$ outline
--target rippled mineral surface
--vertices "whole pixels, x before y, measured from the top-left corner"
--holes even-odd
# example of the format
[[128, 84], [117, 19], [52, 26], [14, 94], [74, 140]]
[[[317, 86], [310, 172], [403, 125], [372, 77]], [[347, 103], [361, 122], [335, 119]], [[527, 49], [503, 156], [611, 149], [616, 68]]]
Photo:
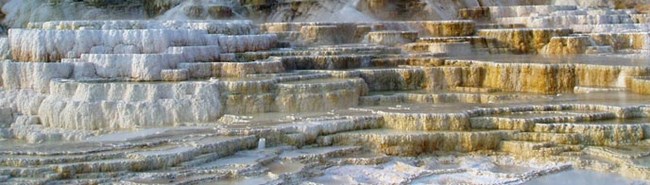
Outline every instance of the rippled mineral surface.
[[110, 0], [0, 0], [0, 59], [0, 184], [364, 184], [563, 184], [650, 184], [650, 0]]

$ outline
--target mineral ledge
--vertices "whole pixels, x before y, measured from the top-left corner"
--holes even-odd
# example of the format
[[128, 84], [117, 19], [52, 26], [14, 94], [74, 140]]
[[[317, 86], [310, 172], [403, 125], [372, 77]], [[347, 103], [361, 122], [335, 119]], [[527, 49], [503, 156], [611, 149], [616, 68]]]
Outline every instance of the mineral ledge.
[[0, 184], [427, 184], [650, 184], [650, 0], [254, 0], [0, 0], [2, 8], [0, 40]]

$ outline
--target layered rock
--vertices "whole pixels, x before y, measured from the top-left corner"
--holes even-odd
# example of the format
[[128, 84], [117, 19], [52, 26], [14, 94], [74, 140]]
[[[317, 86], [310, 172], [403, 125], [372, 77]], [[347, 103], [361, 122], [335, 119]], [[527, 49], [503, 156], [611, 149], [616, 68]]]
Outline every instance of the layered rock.
[[186, 122], [203, 122], [216, 121], [223, 112], [218, 94], [220, 90], [217, 84], [208, 82], [161, 83], [149, 84], [140, 84], [125, 82], [81, 82], [62, 80], [56, 80], [51, 83], [50, 91], [51, 95], [44, 99], [39, 111], [40, 120], [44, 126], [69, 129], [89, 130], [108, 129], [112, 130], [123, 129], [132, 129], [144, 127], [156, 127], [173, 126]]
[[336, 25], [316, 25], [302, 26], [300, 29], [301, 36], [301, 40], [309, 44], [325, 45], [338, 44], [350, 43], [355, 40], [354, 35], [350, 34], [342, 34], [347, 33], [355, 32], [356, 26], [351, 24], [338, 24]]
[[392, 155], [416, 155], [432, 151], [462, 151], [466, 152], [471, 151], [495, 149], [498, 145], [505, 132], [414, 132], [405, 133], [387, 130], [379, 130], [377, 131], [367, 131], [344, 133], [331, 136], [334, 143], [343, 144], [358, 144], [367, 145], [373, 149]]
[[587, 48], [592, 45], [590, 37], [583, 36], [581, 37], [555, 37], [551, 38], [550, 42], [543, 48], [540, 54], [560, 55], [575, 54], [583, 54], [587, 52]]
[[[337, 183], [341, 184], [424, 183], [520, 184], [528, 181], [554, 177], [547, 174], [583, 169], [595, 170], [648, 181], [647, 150], [650, 132], [646, 94], [648, 37], [643, 14], [630, 10], [613, 10], [606, 7], [615, 5], [604, 1], [469, 1], [373, 0], [351, 1], [152, 1], [139, 2], [148, 16], [158, 16], [156, 20], [57, 21], [28, 23], [24, 29], [11, 29], [7, 38], [0, 38], [0, 57], [12, 57], [0, 67], [0, 180], [12, 184], [32, 184], [169, 183], [187, 184], [214, 183], [266, 184]], [[46, 10], [78, 2], [74, 9], [92, 6], [91, 12], [127, 3], [131, 0], [92, 0], [76, 2], [50, 1], [44, 2], [22, 1], [13, 5], [47, 5]], [[254, 19], [242, 21], [165, 20], [171, 18], [194, 19]], [[453, 19], [458, 13], [466, 20], [424, 21], [436, 18]], [[11, 23], [21, 16], [14, 11], [6, 22]], [[263, 20], [282, 20], [286, 22], [253, 24]], [[317, 22], [293, 22], [289, 20], [301, 20]], [[63, 16], [77, 16], [85, 11]]]
[[387, 22], [381, 23], [381, 27], [386, 30], [411, 31], [416, 31], [422, 36], [441, 37], [464, 36], [469, 36], [474, 34], [475, 30], [475, 23], [472, 21], [408, 21], [406, 22]]
[[23, 63], [4, 61], [0, 63], [1, 66], [0, 71], [2, 78], [2, 87], [9, 89], [32, 89], [38, 92], [46, 93], [49, 92], [50, 86], [50, 82], [52, 79], [63, 78], [71, 78], [73, 71], [73, 66], [68, 64], [46, 63]]
[[647, 87], [650, 85], [650, 81], [646, 80], [648, 79], [644, 77], [633, 77], [630, 81], [630, 90], [636, 93], [643, 94], [650, 94]]
[[421, 89], [426, 87], [426, 83], [427, 79], [423, 70], [415, 69], [394, 69], [372, 70], [363, 69], [359, 71], [359, 76], [363, 79], [368, 86], [370, 90], [377, 91], [402, 90], [410, 90]]
[[183, 60], [179, 55], [171, 54], [81, 54], [81, 60], [94, 64], [94, 70], [99, 78], [120, 79], [132, 79], [138, 81], [157, 81], [163, 79], [161, 74], [163, 70], [174, 69]]
[[458, 43], [415, 43], [404, 45], [403, 48], [408, 51], [415, 52], [420, 52], [437, 54], [451, 56], [462, 56], [472, 54], [472, 46], [467, 42], [460, 42]]
[[[11, 29], [9, 35], [13, 59], [17, 61], [46, 62], [52, 62], [59, 61], [63, 58], [78, 58], [85, 53], [114, 54], [119, 54], [121, 52], [149, 54], [160, 53], [166, 51], [168, 47], [188, 45], [205, 45], [205, 40], [202, 36], [208, 32], [198, 30], [98, 30], [33, 30]], [[62, 42], [54, 42], [59, 39]], [[128, 49], [119, 49], [121, 48], [130, 48]]]
[[[609, 24], [628, 24], [636, 22], [629, 15], [625, 14], [613, 14], [609, 15], [607, 14], [605, 15], [568, 15], [560, 16], [538, 17], [530, 17], [518, 23], [525, 24], [530, 27], [535, 27], [539, 28], [548, 27], [570, 27], [574, 25], [586, 25]], [[512, 19], [509, 19], [500, 19], [500, 22], [507, 22], [512, 23]]]
[[548, 14], [557, 11], [575, 10], [578, 8], [575, 6], [565, 6], [543, 5], [536, 6], [492, 6], [487, 9], [489, 9], [490, 17], [496, 17], [494, 18], [503, 17], [522, 17], [529, 16], [533, 14]]
[[609, 146], [632, 144], [639, 142], [645, 137], [643, 126], [639, 125], [595, 125], [573, 124], [539, 124], [535, 126], [535, 131], [540, 132], [565, 133], [581, 133], [579, 143], [588, 145]]
[[351, 107], [358, 105], [359, 97], [367, 94], [368, 88], [364, 82], [360, 79], [339, 80], [333, 79], [328, 79], [322, 80], [307, 81], [299, 81], [295, 83], [282, 83], [278, 84], [278, 91], [275, 103], [279, 111], [284, 112], [296, 112], [319, 111]]
[[493, 48], [500, 48], [511, 49], [515, 53], [539, 53], [541, 49], [549, 43], [554, 36], [566, 36], [572, 33], [572, 30], [568, 29], [488, 29], [486, 30], [479, 30], [478, 35], [488, 39], [488, 47]]
[[217, 21], [213, 20], [209, 21], [191, 20], [112, 20], [96, 20], [92, 21], [88, 20], [75, 20], [73, 21], [57, 21], [35, 22], [31, 22], [25, 27], [28, 29], [64, 30], [77, 30], [81, 29], [88, 30], [102, 30], [125, 29], [129, 30], [134, 29], [192, 29], [205, 30], [211, 34], [242, 35], [255, 34], [257, 31], [256, 27], [250, 20], [231, 20]]
[[417, 39], [418, 35], [417, 32], [399, 32], [389, 31], [385, 31], [383, 32], [369, 32], [367, 36], [366, 37], [366, 42], [384, 45], [390, 45], [388, 46], [403, 44], [413, 42]]
[[485, 79], [482, 86], [496, 88], [508, 91], [521, 91], [526, 92], [549, 93], [571, 92], [576, 83], [573, 71], [574, 70], [570, 65], [552, 64], [511, 64], [502, 63], [498, 64], [488, 64], [485, 68]]
[[267, 74], [280, 73], [285, 71], [283, 63], [279, 61], [275, 60], [270, 61], [240, 62], [225, 62], [193, 63], [183, 63], [179, 64], [178, 68], [184, 69], [188, 70], [189, 78], [202, 79], [213, 77], [245, 77], [251, 74]]
[[218, 45], [224, 53], [236, 53], [253, 51], [268, 50], [276, 47], [277, 41], [277, 36], [274, 34], [264, 34], [260, 35], [238, 35], [234, 36], [224, 35], [206, 35], [206, 45]]

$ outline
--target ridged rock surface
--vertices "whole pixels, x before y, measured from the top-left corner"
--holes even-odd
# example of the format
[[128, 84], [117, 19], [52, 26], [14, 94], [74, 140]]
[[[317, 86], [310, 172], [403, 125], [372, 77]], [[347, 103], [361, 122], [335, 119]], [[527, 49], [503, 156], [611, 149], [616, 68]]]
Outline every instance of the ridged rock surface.
[[650, 178], [650, 89], [650, 30], [646, 0], [396, 0], [300, 0], [296, 1], [224, 0], [82, 0], [0, 0], [2, 8], [0, 34], [0, 184], [486, 184], [650, 184]]

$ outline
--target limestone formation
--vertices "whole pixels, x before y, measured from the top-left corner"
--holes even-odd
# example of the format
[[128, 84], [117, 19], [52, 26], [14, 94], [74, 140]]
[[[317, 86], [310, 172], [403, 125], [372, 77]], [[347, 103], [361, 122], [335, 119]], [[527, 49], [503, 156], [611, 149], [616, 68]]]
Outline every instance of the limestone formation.
[[539, 53], [544, 46], [548, 45], [552, 38], [558, 36], [567, 36], [572, 33], [572, 30], [566, 29], [552, 28], [554, 29], [487, 29], [479, 31], [479, 36], [485, 37], [487, 40], [489, 48], [502, 49], [506, 49], [516, 54]]
[[616, 0], [469, 0], [306, 0], [276, 1], [254, 0], [229, 1], [213, 0], [82, 0], [1, 0], [0, 29], [0, 184], [524, 184], [565, 183], [574, 184], [650, 184], [650, 56], [650, 19], [646, 1]]

